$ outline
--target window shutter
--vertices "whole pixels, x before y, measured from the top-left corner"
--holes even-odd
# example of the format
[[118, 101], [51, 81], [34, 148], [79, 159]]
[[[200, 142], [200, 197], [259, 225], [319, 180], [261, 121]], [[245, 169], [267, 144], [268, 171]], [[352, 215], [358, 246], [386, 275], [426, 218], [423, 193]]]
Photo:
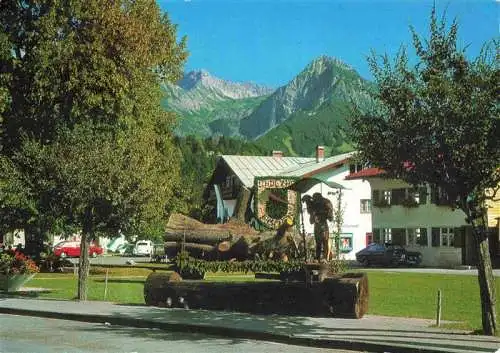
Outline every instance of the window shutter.
[[378, 190], [373, 190], [372, 193], [372, 200], [375, 205], [379, 200], [380, 198], [380, 191]]
[[454, 247], [457, 248], [462, 248], [464, 244], [465, 227], [458, 227], [458, 228], [454, 228]]
[[394, 205], [399, 205], [403, 202], [401, 202], [404, 197], [405, 191], [405, 189], [395, 189], [391, 190], [391, 204]]
[[439, 191], [438, 187], [434, 186], [432, 186], [431, 189], [431, 203], [438, 205], [439, 195]]
[[427, 187], [424, 186], [419, 188], [419, 204], [426, 204], [427, 202]]
[[435, 247], [439, 247], [440, 245], [440, 228], [432, 228], [432, 234], [431, 232], [432, 240], [432, 246]]
[[381, 230], [377, 228], [374, 228], [373, 231], [373, 242], [381, 244]]

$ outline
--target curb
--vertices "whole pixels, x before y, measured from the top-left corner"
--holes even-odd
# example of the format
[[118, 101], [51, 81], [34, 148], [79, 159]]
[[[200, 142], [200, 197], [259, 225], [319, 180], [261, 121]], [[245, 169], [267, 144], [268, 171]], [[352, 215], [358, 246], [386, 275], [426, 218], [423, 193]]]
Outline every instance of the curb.
[[211, 326], [194, 324], [163, 322], [125, 317], [90, 314], [61, 313], [50, 311], [45, 311], [0, 307], [0, 314], [41, 317], [47, 318], [92, 323], [102, 323], [106, 322], [112, 325], [139, 328], [148, 328], [174, 332], [183, 332], [204, 334], [229, 338], [247, 339], [310, 347], [364, 351], [386, 353], [392, 352], [405, 353], [436, 353], [435, 349], [429, 348], [417, 347], [406, 345], [390, 345], [384, 342], [377, 343], [373, 342], [305, 337], [235, 328]]

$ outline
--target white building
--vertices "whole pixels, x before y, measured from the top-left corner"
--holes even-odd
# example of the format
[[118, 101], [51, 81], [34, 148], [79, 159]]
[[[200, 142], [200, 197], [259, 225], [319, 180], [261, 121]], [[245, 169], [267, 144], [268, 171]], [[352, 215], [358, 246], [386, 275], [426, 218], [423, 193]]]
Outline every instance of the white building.
[[468, 242], [469, 237], [465, 237], [466, 215], [460, 210], [451, 208], [444, 195], [428, 186], [416, 189], [410, 185], [400, 180], [383, 178], [384, 171], [377, 168], [368, 168], [349, 175], [348, 180], [365, 182], [370, 184], [372, 192], [372, 213], [373, 241], [378, 243], [389, 242], [405, 246], [409, 250], [415, 250], [421, 252], [423, 256], [422, 265], [427, 266], [452, 267], [464, 263], [465, 253], [471, 246]]
[[[254, 225], [275, 229], [284, 222], [287, 217], [297, 217], [297, 207], [302, 207], [304, 214], [304, 226], [306, 234], [313, 235], [313, 225], [309, 223], [309, 215], [304, 204], [300, 205], [300, 195], [290, 190], [285, 194], [278, 192], [287, 188], [298, 179], [306, 177], [314, 177], [328, 182], [332, 182], [343, 185], [341, 205], [344, 211], [341, 239], [341, 251], [345, 259], [355, 259], [355, 253], [365, 247], [371, 236], [370, 189], [369, 183], [358, 180], [347, 180], [346, 176], [350, 173], [350, 161], [353, 153], [346, 153], [324, 159], [324, 149], [319, 145], [316, 150], [316, 156], [311, 158], [297, 157], [284, 157], [281, 152], [275, 151], [272, 156], [220, 156], [207, 192], [217, 199], [218, 218], [222, 219], [221, 214], [226, 213], [229, 217], [234, 216], [234, 211], [242, 194], [242, 190], [246, 190], [250, 196], [245, 206], [248, 210], [247, 214], [252, 215], [244, 220]], [[288, 212], [276, 218], [269, 217], [265, 212], [266, 204], [271, 198], [278, 199], [282, 202], [288, 202]], [[331, 201], [333, 205], [337, 205], [337, 189], [333, 189], [323, 183], [319, 183], [304, 193], [311, 195], [318, 192]], [[329, 223], [330, 232], [333, 237], [334, 223]], [[212, 185], [216, 185], [216, 191], [212, 192]]]
[[[322, 151], [318, 151], [318, 164], [307, 166], [292, 172], [289, 174], [295, 173], [307, 178], [312, 177], [341, 185], [345, 189], [330, 188], [326, 183], [319, 183], [303, 194], [312, 195], [315, 193], [321, 193], [323, 197], [329, 199], [334, 208], [341, 207], [343, 218], [340, 237], [340, 248], [341, 258], [349, 260], [355, 260], [355, 253], [366, 247], [371, 240], [372, 225], [371, 204], [371, 191], [369, 183], [357, 179], [349, 180], [345, 178], [351, 173], [349, 172], [358, 167], [352, 162], [352, 157], [355, 153], [347, 153], [321, 160]], [[312, 236], [314, 226], [309, 221], [309, 216], [305, 204], [302, 204], [302, 211], [304, 215], [304, 226], [306, 233]], [[329, 222], [329, 230], [332, 237], [335, 231], [336, 226], [334, 222]], [[340, 194], [340, 205], [339, 202], [339, 192]]]

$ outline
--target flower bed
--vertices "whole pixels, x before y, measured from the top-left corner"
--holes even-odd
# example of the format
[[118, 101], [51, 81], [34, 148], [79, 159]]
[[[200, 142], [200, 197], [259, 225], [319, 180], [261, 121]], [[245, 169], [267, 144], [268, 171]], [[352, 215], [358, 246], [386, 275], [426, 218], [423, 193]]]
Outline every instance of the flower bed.
[[40, 270], [33, 260], [18, 252], [12, 251], [6, 251], [0, 254], [0, 291], [10, 292], [19, 290], [26, 282], [33, 278], [35, 274]]

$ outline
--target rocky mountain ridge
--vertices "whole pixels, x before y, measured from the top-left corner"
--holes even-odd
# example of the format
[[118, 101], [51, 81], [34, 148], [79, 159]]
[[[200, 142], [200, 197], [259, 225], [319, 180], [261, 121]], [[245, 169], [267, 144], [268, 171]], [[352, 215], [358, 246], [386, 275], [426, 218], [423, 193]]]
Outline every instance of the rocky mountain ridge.
[[[187, 72], [177, 84], [164, 83], [162, 87], [166, 96], [163, 102], [163, 107], [167, 110], [178, 113], [179, 124], [176, 132], [181, 135], [194, 134], [206, 137], [218, 132], [217, 129], [211, 128], [210, 124], [216, 121], [214, 126], [222, 125], [223, 131], [232, 135], [238, 134], [239, 120], [252, 112], [265, 96], [273, 92], [273, 89], [248, 82], [235, 82], [227, 81], [212, 75], [205, 70]], [[222, 124], [216, 122], [226, 121]]]
[[[211, 75], [205, 70], [188, 72], [176, 85], [167, 84], [163, 87], [166, 94], [164, 109], [176, 111], [179, 117], [179, 124], [176, 132], [180, 135], [196, 135], [202, 137], [221, 135], [260, 141], [271, 149], [274, 143], [281, 146], [288, 146], [291, 153], [301, 153], [301, 145], [312, 145], [319, 136], [317, 132], [321, 132], [321, 144], [329, 144], [333, 138], [336, 149], [348, 149], [347, 134], [336, 131], [346, 127], [346, 122], [352, 106], [369, 108], [373, 103], [369, 91], [373, 88], [373, 84], [365, 80], [349, 65], [333, 57], [322, 56], [314, 60], [287, 84], [274, 90], [250, 83], [237, 83], [224, 80]], [[282, 142], [287, 139], [293, 142]]]
[[352, 101], [370, 99], [365, 91], [368, 83], [360, 77], [352, 67], [335, 58], [322, 56], [312, 62], [300, 73], [286, 85], [279, 88], [256, 108], [251, 114], [241, 120], [240, 129], [241, 135], [251, 139], [254, 139], [263, 135], [286, 120], [299, 111], [313, 111], [332, 101]]

